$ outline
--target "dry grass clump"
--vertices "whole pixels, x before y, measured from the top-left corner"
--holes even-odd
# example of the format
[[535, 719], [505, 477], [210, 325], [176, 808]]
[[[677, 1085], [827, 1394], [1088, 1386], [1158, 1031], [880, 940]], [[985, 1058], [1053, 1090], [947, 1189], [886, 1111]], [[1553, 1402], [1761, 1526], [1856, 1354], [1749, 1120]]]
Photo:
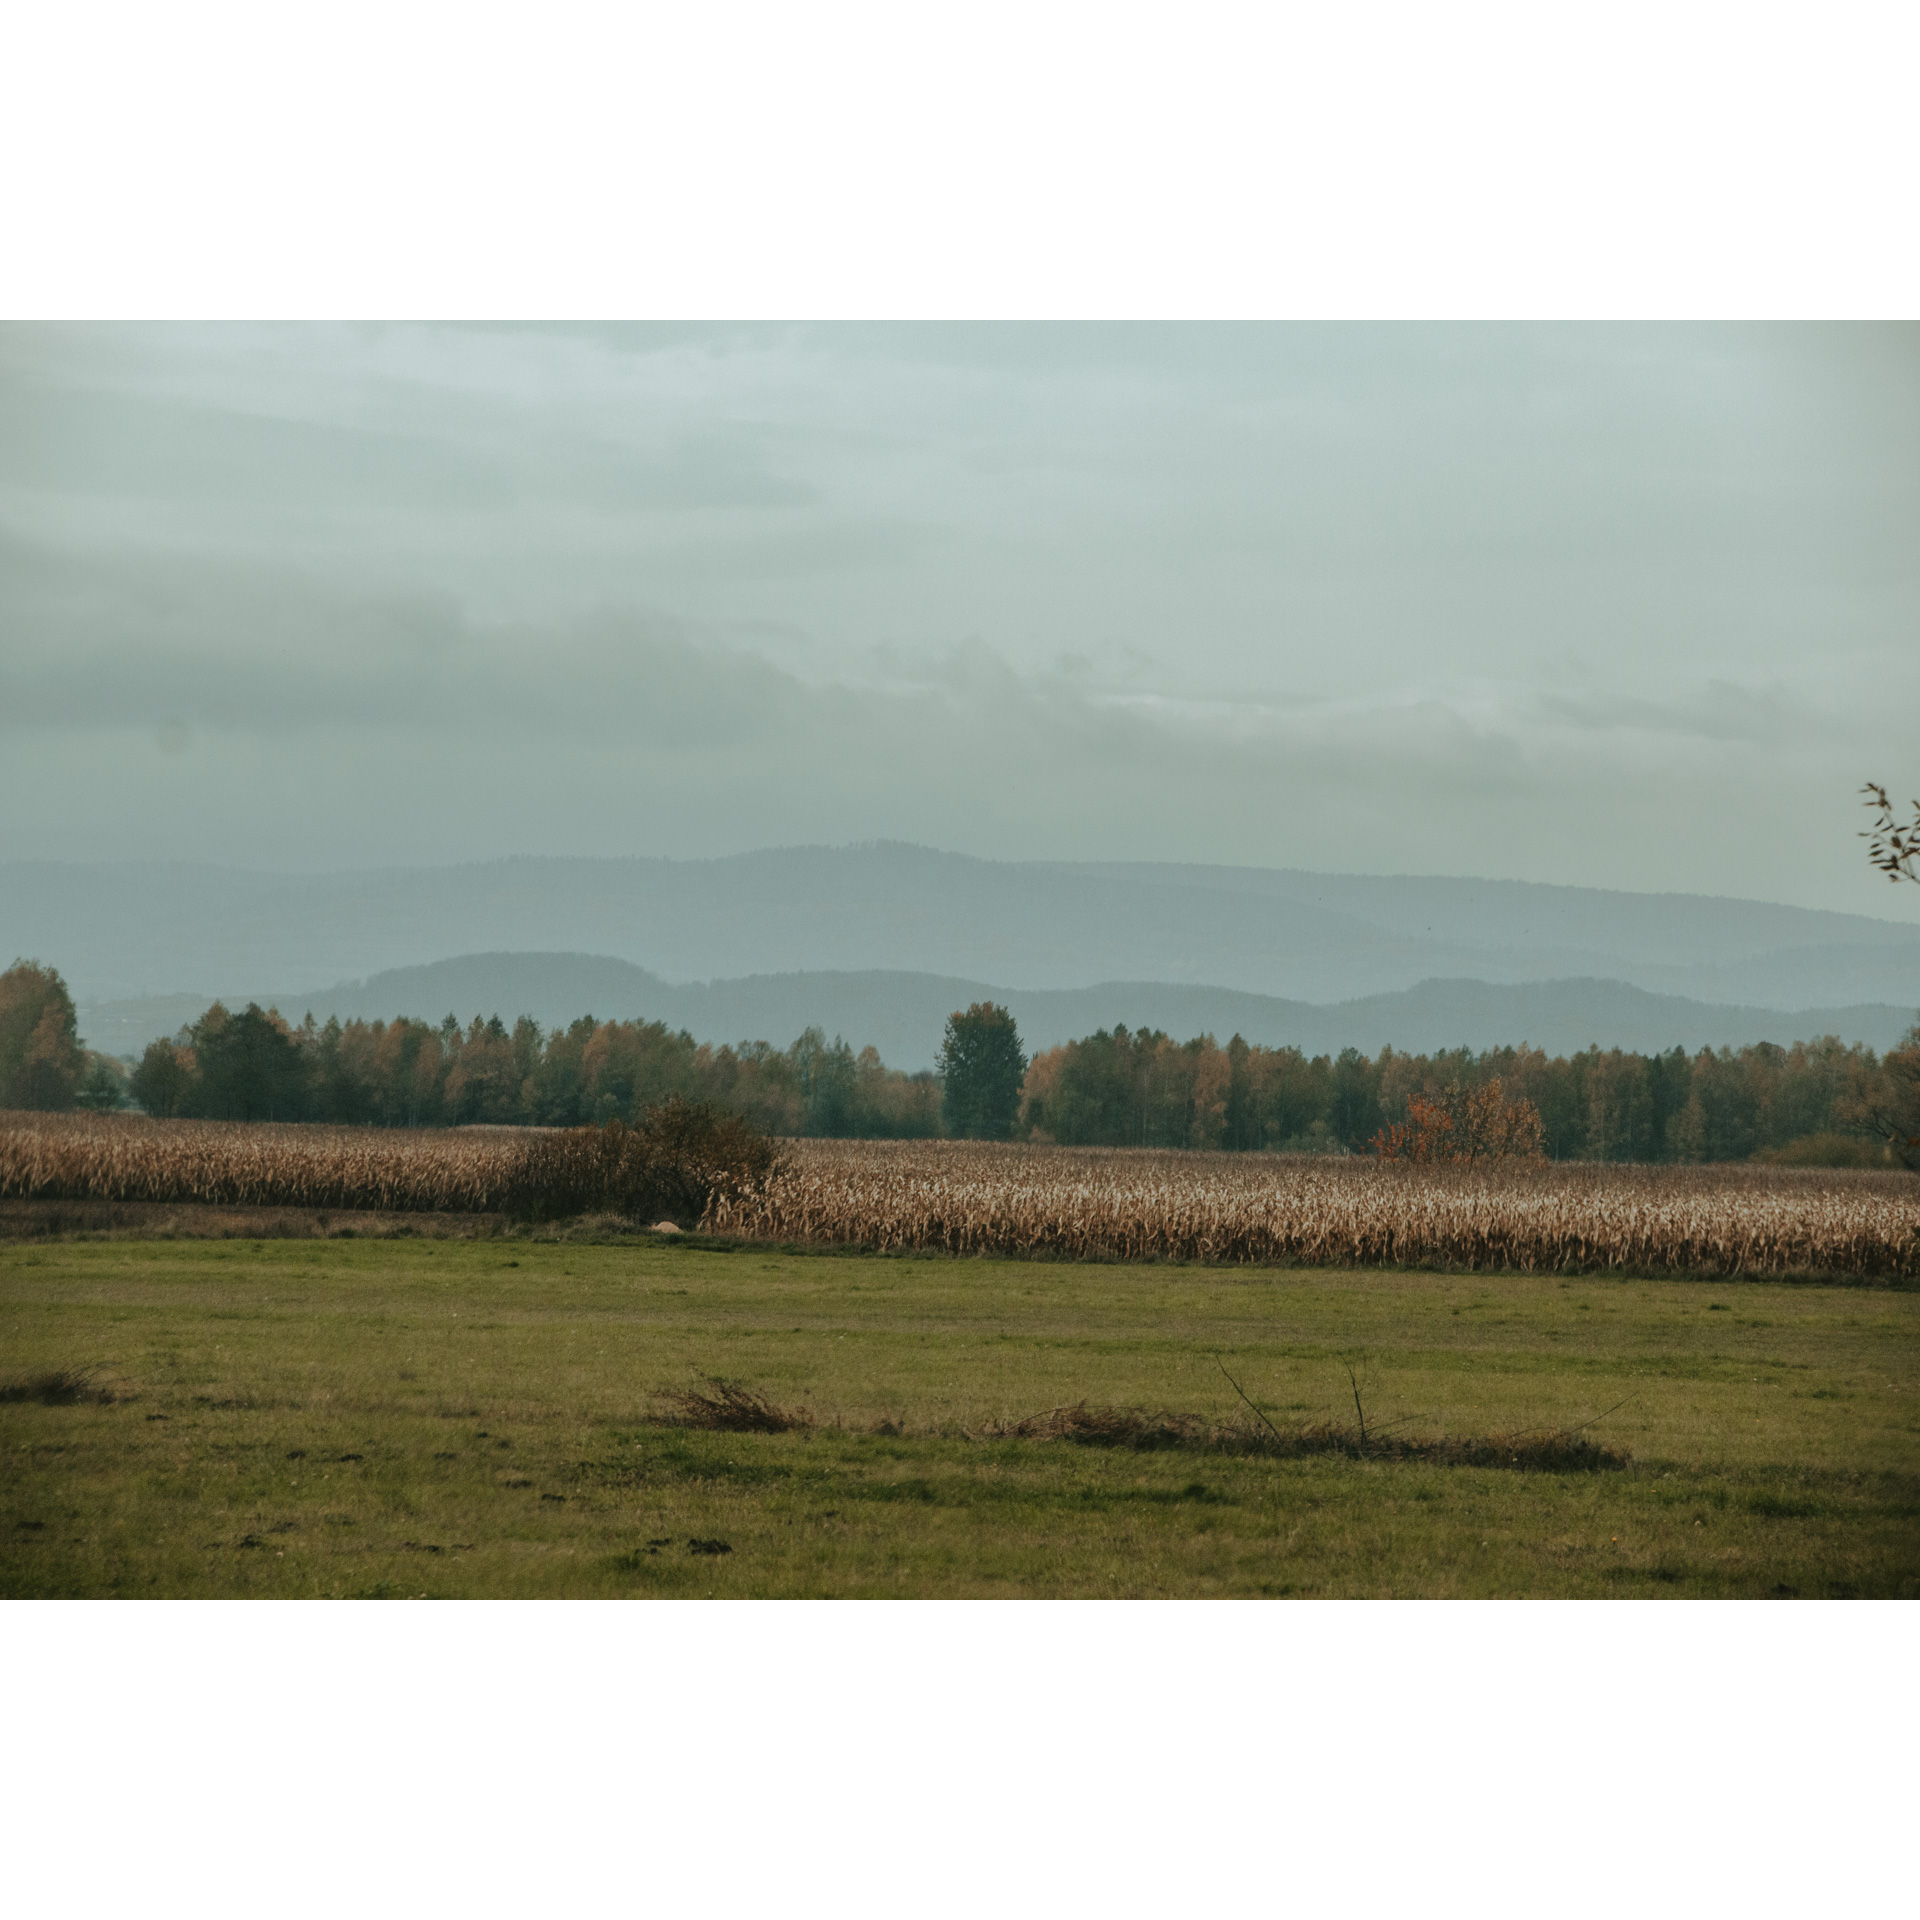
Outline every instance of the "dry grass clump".
[[1920, 1281], [1920, 1184], [1910, 1174], [1745, 1166], [1663, 1167], [1536, 1162], [1428, 1166], [1370, 1159], [933, 1142], [795, 1141], [784, 1166], [750, 1192], [715, 1197], [703, 1225], [743, 1237], [904, 1250], [1116, 1261], [1163, 1260], [1244, 1264], [1382, 1266], [1567, 1273], [1810, 1275]]
[[677, 1390], [662, 1396], [670, 1409], [667, 1423], [709, 1431], [744, 1433], [777, 1433], [810, 1430], [815, 1423], [810, 1408], [783, 1408], [762, 1395], [731, 1381], [708, 1377], [701, 1387]]
[[717, 1197], [742, 1198], [776, 1169], [774, 1146], [739, 1119], [676, 1100], [649, 1111], [637, 1126], [570, 1129], [405, 1130], [207, 1121], [159, 1121], [129, 1114], [0, 1114], [0, 1199], [387, 1212], [441, 1212], [549, 1220], [598, 1211], [654, 1220], [664, 1216], [696, 1221]]
[[1213, 1424], [1194, 1415], [1086, 1405], [1084, 1401], [989, 1429], [982, 1437], [1063, 1440], [1079, 1445], [1144, 1451], [1174, 1448], [1276, 1458], [1295, 1458], [1319, 1455], [1554, 1472], [1596, 1471], [1626, 1467], [1631, 1456], [1566, 1429], [1456, 1437], [1378, 1436], [1323, 1421], [1284, 1429], [1266, 1422]]
[[[1384, 1436], [1325, 1422], [1282, 1428], [1267, 1421], [1218, 1424], [1193, 1414], [1091, 1405], [1084, 1401], [968, 1432], [967, 1438], [1060, 1441], [1082, 1446], [1137, 1451], [1177, 1450], [1275, 1458], [1335, 1455], [1364, 1459], [1554, 1472], [1587, 1472], [1626, 1467], [1631, 1457], [1566, 1428], [1460, 1437]], [[814, 1431], [817, 1423], [810, 1408], [785, 1407], [739, 1383], [708, 1377], [701, 1386], [665, 1393], [662, 1424], [713, 1432], [765, 1434]], [[901, 1423], [891, 1418], [863, 1429], [837, 1426], [835, 1430], [893, 1436], [904, 1431]]]
[[87, 1403], [112, 1404], [117, 1397], [109, 1388], [97, 1382], [93, 1368], [61, 1368], [0, 1382], [0, 1403], [35, 1403], [52, 1406]]
[[1131, 1408], [1091, 1407], [1084, 1401], [984, 1429], [981, 1437], [1062, 1440], [1082, 1445], [1145, 1451], [1206, 1446], [1216, 1430], [1195, 1416], [1168, 1412], [1151, 1413]]

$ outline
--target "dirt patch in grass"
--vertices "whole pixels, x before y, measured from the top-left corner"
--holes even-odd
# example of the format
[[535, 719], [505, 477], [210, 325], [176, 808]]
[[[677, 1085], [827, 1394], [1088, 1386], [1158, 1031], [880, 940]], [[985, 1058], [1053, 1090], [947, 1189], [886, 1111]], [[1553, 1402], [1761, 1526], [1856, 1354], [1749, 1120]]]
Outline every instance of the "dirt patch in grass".
[[506, 1234], [512, 1224], [502, 1215], [448, 1213], [424, 1215], [351, 1210], [78, 1200], [8, 1199], [0, 1200], [0, 1241], [149, 1240], [294, 1240], [321, 1239], [494, 1238]]

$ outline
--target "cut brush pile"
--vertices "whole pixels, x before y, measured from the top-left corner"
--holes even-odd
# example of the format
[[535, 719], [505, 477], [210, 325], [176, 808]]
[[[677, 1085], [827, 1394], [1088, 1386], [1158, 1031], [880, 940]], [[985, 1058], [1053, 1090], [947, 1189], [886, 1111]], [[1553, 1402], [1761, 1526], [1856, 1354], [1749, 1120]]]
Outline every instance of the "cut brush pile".
[[[1267, 1421], [1216, 1423], [1191, 1414], [1089, 1405], [1084, 1401], [1002, 1424], [961, 1432], [967, 1440], [1063, 1441], [1082, 1446], [1142, 1451], [1179, 1450], [1277, 1458], [1337, 1455], [1365, 1459], [1555, 1472], [1589, 1472], [1626, 1467], [1631, 1456], [1588, 1439], [1575, 1428], [1455, 1437], [1410, 1437], [1322, 1423], [1282, 1429]], [[713, 1432], [770, 1434], [813, 1431], [819, 1425], [810, 1407], [784, 1407], [737, 1383], [709, 1377], [702, 1385], [665, 1394], [662, 1423]], [[901, 1424], [888, 1420], [863, 1429], [834, 1423], [836, 1431], [898, 1436]]]
[[111, 1388], [98, 1382], [91, 1368], [61, 1368], [0, 1382], [0, 1403], [35, 1403], [51, 1406], [66, 1406], [86, 1403], [113, 1404], [118, 1397]]

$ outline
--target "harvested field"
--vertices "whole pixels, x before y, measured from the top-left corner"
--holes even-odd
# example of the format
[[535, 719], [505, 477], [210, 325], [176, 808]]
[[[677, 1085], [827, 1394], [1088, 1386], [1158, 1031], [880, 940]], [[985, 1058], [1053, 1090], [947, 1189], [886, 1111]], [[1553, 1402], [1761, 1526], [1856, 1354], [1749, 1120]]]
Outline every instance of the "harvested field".
[[774, 1241], [1110, 1261], [1163, 1260], [1271, 1265], [1438, 1266], [1468, 1270], [1782, 1276], [1802, 1274], [1904, 1282], [1920, 1279], [1920, 1183], [1911, 1174], [1740, 1166], [1678, 1168], [1535, 1162], [1478, 1168], [1426, 1167], [1364, 1159], [956, 1143], [793, 1142], [784, 1168], [759, 1192], [709, 1209], [708, 1231]]

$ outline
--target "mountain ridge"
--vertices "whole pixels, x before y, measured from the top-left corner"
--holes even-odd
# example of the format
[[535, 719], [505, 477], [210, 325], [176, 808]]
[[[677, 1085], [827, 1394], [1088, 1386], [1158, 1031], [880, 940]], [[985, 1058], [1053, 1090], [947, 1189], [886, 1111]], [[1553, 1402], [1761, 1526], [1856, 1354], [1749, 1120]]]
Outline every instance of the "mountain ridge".
[[1350, 875], [1174, 863], [996, 862], [889, 841], [845, 847], [797, 847], [694, 860], [527, 855], [459, 865], [276, 875], [199, 863], [0, 863], [0, 953], [34, 955], [60, 967], [80, 999], [95, 1002], [207, 989], [224, 994], [297, 979], [345, 981], [476, 952], [572, 952], [618, 957], [676, 985], [782, 972], [921, 972], [998, 984], [1005, 991], [1069, 990], [1115, 980], [1208, 986], [1318, 1004], [1410, 989], [1428, 978], [1468, 978], [1503, 984], [1602, 978], [1703, 1002], [1778, 1010], [1902, 1003], [1920, 997], [1920, 924], [1704, 895], [1627, 893], [1538, 882]]
[[[783, 1047], [808, 1026], [877, 1049], [889, 1065], [914, 1070], [932, 1066], [946, 1014], [984, 998], [1010, 1007], [1030, 1052], [1118, 1024], [1160, 1028], [1182, 1041], [1202, 1032], [1315, 1053], [1356, 1046], [1371, 1056], [1384, 1045], [1411, 1052], [1528, 1043], [1554, 1054], [1580, 1051], [1590, 1044], [1646, 1052], [1815, 1039], [1827, 1034], [1885, 1051], [1917, 1016], [1914, 1007], [1871, 1004], [1790, 1011], [1710, 1005], [1598, 978], [1507, 984], [1433, 977], [1405, 990], [1322, 1005], [1195, 983], [1107, 981], [1073, 989], [1012, 989], [960, 976], [894, 970], [794, 971], [676, 984], [615, 957], [587, 954], [498, 952], [465, 955], [304, 992], [252, 995], [291, 1018], [440, 1019], [530, 1015], [549, 1028], [583, 1017], [659, 1020], [714, 1044], [764, 1040]], [[213, 996], [177, 995], [154, 1001], [93, 1003], [81, 1008], [83, 1036], [108, 1052], [133, 1052], [202, 1012]]]

